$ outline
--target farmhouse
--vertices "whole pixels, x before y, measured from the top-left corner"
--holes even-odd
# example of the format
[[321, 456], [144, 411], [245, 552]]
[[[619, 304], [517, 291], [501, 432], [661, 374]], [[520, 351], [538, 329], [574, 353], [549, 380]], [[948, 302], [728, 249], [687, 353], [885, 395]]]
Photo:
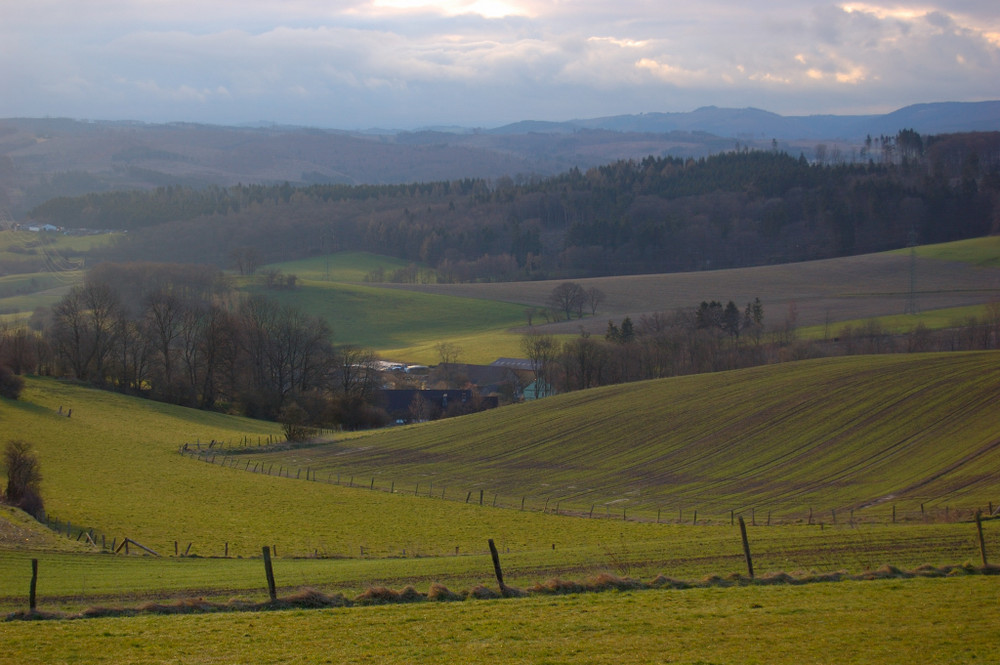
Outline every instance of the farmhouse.
[[431, 420], [446, 416], [459, 415], [497, 407], [500, 401], [494, 396], [481, 396], [477, 391], [470, 389], [430, 390], [406, 389], [379, 391], [380, 406], [385, 409], [392, 422], [399, 424]]

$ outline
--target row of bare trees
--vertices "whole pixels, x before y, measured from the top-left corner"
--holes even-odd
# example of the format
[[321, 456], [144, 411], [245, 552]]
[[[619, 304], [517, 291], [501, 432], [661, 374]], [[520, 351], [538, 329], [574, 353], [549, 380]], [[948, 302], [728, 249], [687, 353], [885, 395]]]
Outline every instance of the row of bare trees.
[[989, 303], [983, 316], [956, 320], [948, 328], [932, 331], [922, 324], [903, 334], [893, 333], [875, 319], [858, 326], [845, 326], [827, 340], [799, 340], [795, 333], [795, 308], [791, 306], [783, 320], [765, 328], [763, 303], [756, 298], [741, 310], [733, 303], [704, 302], [696, 308], [643, 315], [635, 323], [628, 316], [619, 324], [610, 321], [604, 339], [585, 333], [561, 342], [555, 336], [533, 329], [522, 337], [521, 349], [534, 369], [538, 396], [618, 383], [680, 375], [719, 371], [792, 360], [838, 355], [1000, 349], [1000, 302]]
[[6, 330], [0, 338], [0, 363], [9, 364], [16, 372], [29, 371], [67, 376], [102, 387], [203, 409], [223, 408], [258, 417], [277, 419], [285, 408], [296, 402], [309, 413], [309, 420], [332, 426], [333, 401], [348, 399], [370, 400], [377, 386], [375, 354], [362, 348], [334, 346], [331, 328], [324, 320], [262, 296], [236, 298], [218, 271], [184, 265], [144, 264], [107, 265], [89, 273], [85, 284], [75, 287], [46, 314], [35, 317], [33, 330], [22, 326]]

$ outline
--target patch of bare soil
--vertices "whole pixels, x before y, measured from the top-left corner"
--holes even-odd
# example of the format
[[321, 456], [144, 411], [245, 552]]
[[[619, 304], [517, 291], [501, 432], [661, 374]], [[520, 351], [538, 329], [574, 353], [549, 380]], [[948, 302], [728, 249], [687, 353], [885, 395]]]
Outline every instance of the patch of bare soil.
[[[593, 332], [603, 332], [609, 320], [629, 315], [636, 320], [641, 314], [695, 307], [703, 300], [733, 301], [740, 306], [758, 297], [764, 302], [769, 326], [783, 321], [791, 304], [795, 305], [798, 325], [804, 326], [902, 313], [910, 288], [910, 258], [904, 254], [873, 254], [792, 264], [698, 272], [620, 276], [570, 280], [586, 288], [596, 287], [605, 293], [606, 299], [595, 316], [547, 325], [544, 330], [555, 333], [577, 333], [581, 326]], [[918, 259], [914, 273], [914, 286], [919, 306], [923, 310], [983, 304], [1000, 295], [1000, 270], [931, 259]], [[554, 287], [563, 280], [549, 281], [469, 284], [387, 285], [397, 288], [424, 292], [511, 302], [544, 308]]]

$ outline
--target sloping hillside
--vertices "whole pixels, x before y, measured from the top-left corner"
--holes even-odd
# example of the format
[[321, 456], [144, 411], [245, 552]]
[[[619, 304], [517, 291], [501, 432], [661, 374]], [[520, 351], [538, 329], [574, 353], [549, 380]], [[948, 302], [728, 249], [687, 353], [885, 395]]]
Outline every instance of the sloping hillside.
[[[934, 519], [1000, 500], [1000, 441], [995, 408], [1000, 398], [1000, 355], [994, 352], [908, 356], [870, 356], [804, 362], [588, 390], [466, 417], [341, 439], [333, 443], [284, 451], [213, 449], [216, 465], [177, 452], [182, 444], [276, 435], [275, 425], [169, 406], [45, 379], [30, 379], [21, 401], [0, 401], [4, 437], [33, 441], [42, 464], [44, 497], [51, 516], [120, 540], [126, 536], [159, 550], [172, 550], [174, 541], [195, 543], [195, 553], [247, 556], [269, 542], [285, 553], [354, 553], [433, 552], [481, 547], [484, 532], [513, 547], [532, 549], [558, 542], [606, 541], [613, 534], [631, 534], [642, 525], [602, 520], [571, 522], [538, 511], [589, 511], [652, 520], [662, 508], [665, 522], [698, 510], [698, 520], [729, 521], [729, 510], [782, 521], [806, 519], [810, 509], [826, 521], [853, 508], [856, 519], [886, 521], [895, 505], [901, 518], [918, 519], [921, 503]], [[489, 504], [517, 508], [523, 496], [530, 511], [480, 509], [479, 489]], [[354, 489], [327, 484], [338, 475], [359, 478]], [[418, 482], [425, 498], [433, 482], [434, 500], [413, 498]]]
[[984, 353], [837, 358], [640, 383], [579, 392], [469, 417], [381, 433], [320, 448], [268, 455], [263, 460], [333, 472], [483, 490], [491, 494], [538, 497], [580, 510], [608, 504], [649, 511], [684, 508], [716, 517], [754, 508], [793, 518], [817, 510], [885, 511], [889, 503], [911, 510], [983, 505], [1000, 499], [1000, 436], [994, 407], [1000, 399], [1000, 354]]

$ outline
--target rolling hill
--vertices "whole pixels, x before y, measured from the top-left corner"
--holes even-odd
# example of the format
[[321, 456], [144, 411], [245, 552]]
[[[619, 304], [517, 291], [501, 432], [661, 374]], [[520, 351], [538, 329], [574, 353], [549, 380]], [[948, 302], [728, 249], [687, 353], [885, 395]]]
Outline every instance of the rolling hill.
[[912, 513], [951, 506], [974, 506], [1000, 499], [1000, 442], [992, 407], [1000, 396], [1000, 355], [989, 353], [836, 358], [639, 383], [582, 391], [464, 418], [384, 432], [307, 449], [260, 455], [261, 462], [313, 468], [319, 475], [335, 473], [409, 484], [423, 483], [499, 494], [515, 504], [518, 496], [583, 512], [591, 508], [640, 511], [648, 516], [662, 508], [696, 510], [710, 520], [755, 509], [799, 520], [812, 510], [856, 511], [859, 516], [897, 504]]
[[[177, 453], [183, 444], [249, 440], [250, 445], [277, 433], [275, 425], [179, 408], [45, 379], [30, 379], [22, 401], [0, 403], [5, 438], [27, 439], [37, 446], [45, 478], [43, 488], [50, 516], [113, 537], [129, 537], [161, 550], [174, 541], [196, 542], [201, 551], [259, 552], [260, 541], [279, 543], [283, 552], [342, 551], [360, 544], [383, 555], [399, 547], [429, 551], [476, 547], [484, 530], [528, 550], [553, 539], [555, 525], [537, 511], [600, 509], [652, 521], [662, 507], [670, 515], [697, 510], [701, 520], [729, 521], [730, 511], [774, 514], [775, 520], [804, 520], [811, 509], [826, 516], [854, 509], [857, 519], [886, 521], [892, 505], [911, 518], [924, 506], [928, 515], [982, 507], [1000, 497], [1000, 447], [995, 418], [1000, 372], [996, 352], [829, 359], [587, 390], [465, 417], [346, 438], [318, 446], [287, 450], [214, 448], [206, 462]], [[499, 505], [517, 508], [523, 497], [531, 511], [486, 511], [460, 502], [480, 490]], [[412, 501], [413, 485], [432, 486], [454, 501]], [[351, 476], [385, 491], [372, 493], [330, 484], [339, 473], [344, 485]], [[565, 537], [608, 538], [600, 525], [579, 527], [590, 534]], [[375, 529], [370, 515], [380, 515]]]

